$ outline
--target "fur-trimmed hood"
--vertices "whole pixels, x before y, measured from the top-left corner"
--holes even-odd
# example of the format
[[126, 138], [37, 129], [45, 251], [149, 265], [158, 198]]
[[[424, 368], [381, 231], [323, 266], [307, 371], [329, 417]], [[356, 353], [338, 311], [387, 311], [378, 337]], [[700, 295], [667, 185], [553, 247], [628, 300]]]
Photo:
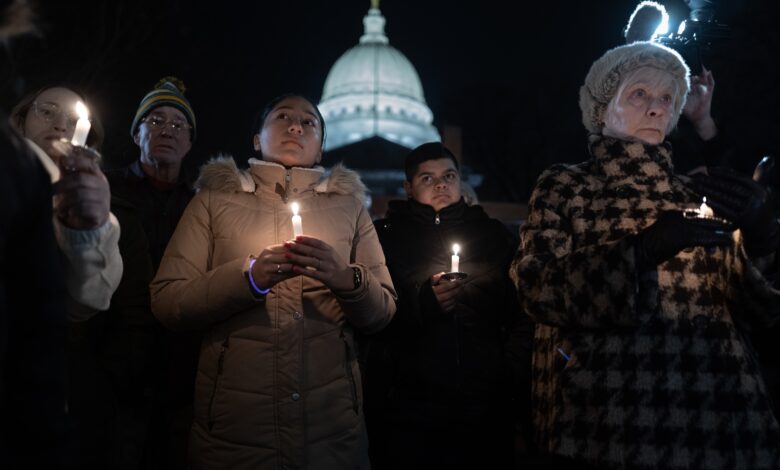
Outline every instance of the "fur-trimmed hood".
[[[196, 190], [206, 189], [223, 192], [245, 192], [252, 193], [256, 191], [260, 183], [257, 178], [253, 177], [253, 172], [262, 172], [264, 167], [284, 170], [283, 166], [276, 163], [267, 162], [253, 158], [249, 160], [250, 168], [242, 170], [238, 168], [232, 156], [226, 155], [218, 155], [203, 166], [195, 185]], [[323, 167], [305, 168], [299, 167], [293, 168], [293, 171], [307, 173], [312, 172], [319, 177], [311, 178], [314, 182], [309, 186], [315, 193], [328, 194], [352, 195], [362, 201], [365, 197], [367, 190], [358, 173], [345, 167], [340, 162], [327, 171]]]

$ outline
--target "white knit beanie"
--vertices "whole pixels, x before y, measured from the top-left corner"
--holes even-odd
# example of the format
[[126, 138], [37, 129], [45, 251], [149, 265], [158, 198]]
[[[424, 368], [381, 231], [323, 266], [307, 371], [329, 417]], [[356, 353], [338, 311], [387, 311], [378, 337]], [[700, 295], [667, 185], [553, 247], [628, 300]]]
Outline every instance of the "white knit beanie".
[[670, 125], [671, 129], [675, 127], [689, 91], [689, 69], [680, 55], [672, 49], [654, 42], [634, 42], [634, 43], [617, 47], [608, 51], [593, 63], [580, 90], [580, 105], [583, 123], [590, 133], [601, 134], [604, 124], [604, 119], [607, 106], [617, 92], [624, 77], [635, 70], [644, 67], [651, 67], [668, 72], [677, 83], [677, 94], [675, 98], [674, 113]]

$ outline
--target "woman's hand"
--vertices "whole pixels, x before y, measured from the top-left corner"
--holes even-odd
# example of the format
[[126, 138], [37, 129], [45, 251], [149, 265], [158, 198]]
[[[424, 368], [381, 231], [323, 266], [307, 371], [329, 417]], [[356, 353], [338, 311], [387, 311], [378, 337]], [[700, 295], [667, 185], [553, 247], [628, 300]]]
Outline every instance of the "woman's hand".
[[744, 246], [749, 256], [754, 257], [766, 256], [777, 251], [780, 244], [780, 227], [775, 214], [773, 200], [769, 191], [764, 187], [746, 176], [727, 168], [708, 167], [708, 175], [693, 178], [689, 186], [696, 192], [707, 197], [707, 204], [713, 208], [717, 216], [722, 217], [735, 223], [741, 230], [744, 237]]
[[702, 140], [711, 140], [717, 133], [717, 128], [711, 114], [711, 107], [715, 84], [714, 78], [712, 72], [702, 67], [702, 71], [700, 75], [691, 76], [691, 89], [687, 97], [686, 103], [683, 109], [683, 115], [690, 120]]
[[431, 283], [433, 292], [438, 302], [440, 307], [443, 312], [448, 312], [454, 309], [460, 296], [463, 291], [464, 284], [462, 280], [442, 281], [441, 277], [446, 273], [442, 272], [436, 274], [431, 277]]
[[257, 257], [252, 269], [251, 274], [252, 278], [257, 286], [262, 289], [269, 289], [278, 283], [298, 275], [292, 271], [292, 266], [285, 256], [286, 252], [285, 246], [281, 244], [267, 246]]
[[352, 269], [330, 245], [320, 239], [302, 235], [284, 244], [286, 251], [285, 255], [287, 262], [291, 263], [292, 271], [296, 274], [300, 274], [320, 281], [333, 291], [345, 292], [354, 290], [354, 274]]
[[689, 218], [684, 216], [681, 211], [667, 211], [659, 214], [655, 222], [637, 234], [635, 240], [637, 263], [641, 269], [653, 268], [673, 257], [686, 248], [726, 246], [733, 244], [732, 236], [733, 227], [717, 219], [713, 219], [693, 217]]
[[67, 227], [77, 230], [90, 230], [100, 227], [108, 220], [110, 207], [110, 191], [108, 181], [98, 166], [95, 150], [78, 147], [73, 147], [69, 154], [59, 159], [59, 165], [61, 172], [61, 179], [55, 184], [55, 212], [60, 221]]

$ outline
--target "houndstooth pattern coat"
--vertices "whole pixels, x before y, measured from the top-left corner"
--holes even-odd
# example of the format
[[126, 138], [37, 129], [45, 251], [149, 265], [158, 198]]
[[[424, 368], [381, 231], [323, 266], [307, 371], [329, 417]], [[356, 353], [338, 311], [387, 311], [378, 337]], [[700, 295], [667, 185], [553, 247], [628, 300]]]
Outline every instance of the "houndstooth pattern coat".
[[670, 145], [652, 146], [593, 136], [590, 143], [591, 159], [579, 165], [556, 165], [541, 175], [531, 199], [528, 221], [521, 230], [522, 244], [511, 270], [527, 313], [537, 321], [533, 379], [535, 437], [541, 450], [585, 461], [600, 467], [642, 469], [660, 468], [753, 469], [780, 468], [780, 431], [750, 349], [741, 332], [742, 325], [772, 324], [780, 319], [780, 296], [747, 259], [736, 231], [734, 244], [727, 248], [685, 250], [651, 271], [637, 272], [633, 236], [654, 222], [661, 211], [698, 207], [700, 201], [673, 172]]

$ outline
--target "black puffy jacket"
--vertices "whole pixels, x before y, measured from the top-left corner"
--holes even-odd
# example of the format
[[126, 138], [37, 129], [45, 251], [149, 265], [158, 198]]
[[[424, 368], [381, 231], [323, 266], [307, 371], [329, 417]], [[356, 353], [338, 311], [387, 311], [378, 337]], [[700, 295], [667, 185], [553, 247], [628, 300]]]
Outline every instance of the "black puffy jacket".
[[[382, 390], [383, 395], [402, 408], [408, 401], [444, 404], [442, 412], [453, 411], [445, 404], [466, 401], [471, 405], [488, 405], [507, 390], [504, 345], [513, 320], [521, 317], [516, 294], [508, 275], [508, 267], [518, 242], [502, 223], [488, 217], [480, 206], [467, 206], [462, 200], [436, 213], [432, 207], [410, 201], [391, 201], [386, 218], [375, 223], [399, 299], [396, 317], [375, 343], [374, 351], [369, 353], [368, 373]], [[460, 244], [460, 271], [468, 273], [463, 295], [453, 312], [441, 312], [431, 289], [430, 279], [433, 274], [450, 270], [453, 243]], [[432, 419], [437, 419], [434, 405]], [[526, 338], [531, 335], [529, 327]]]

